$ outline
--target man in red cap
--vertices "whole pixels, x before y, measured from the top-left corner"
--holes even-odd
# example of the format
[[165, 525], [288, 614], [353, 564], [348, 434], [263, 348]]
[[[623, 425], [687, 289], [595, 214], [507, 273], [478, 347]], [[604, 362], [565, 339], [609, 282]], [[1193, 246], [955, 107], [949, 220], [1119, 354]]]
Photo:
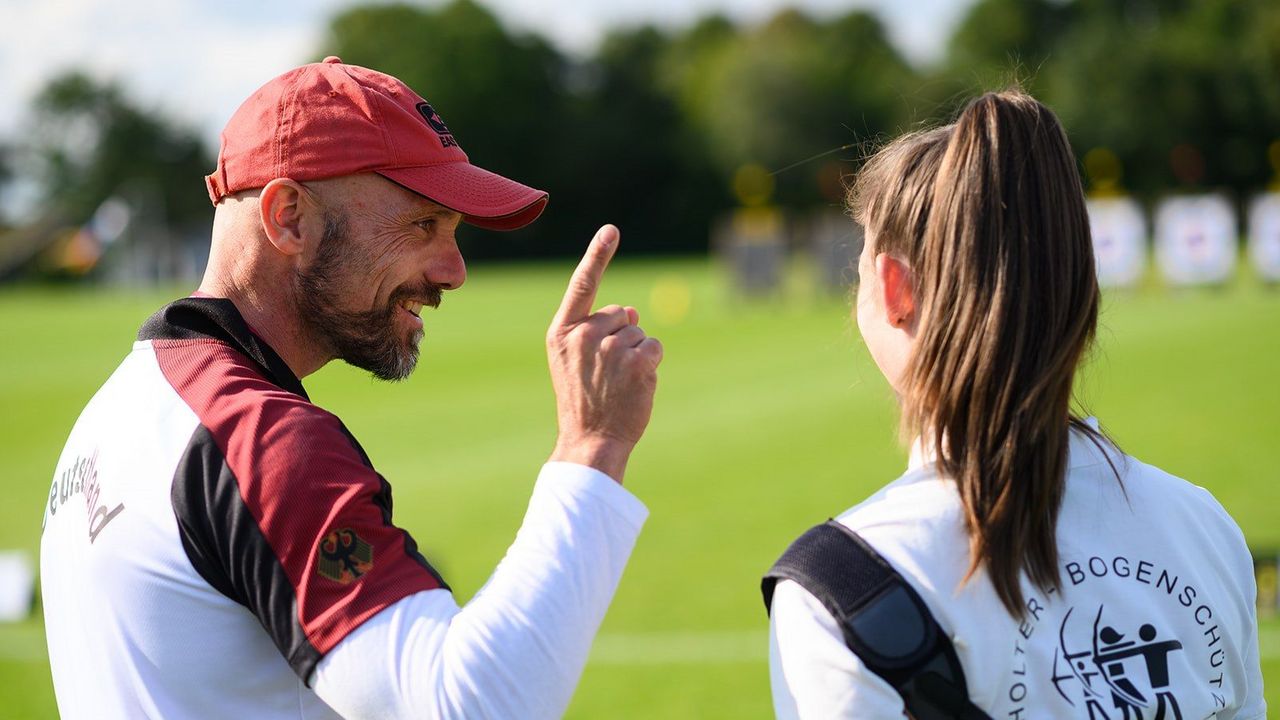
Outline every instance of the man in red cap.
[[420, 311], [463, 283], [466, 270], [453, 235], [460, 223], [511, 230], [536, 219], [548, 195], [472, 165], [436, 110], [397, 79], [332, 58], [285, 73], [254, 93], [228, 123], [208, 190], [216, 208], [210, 261], [199, 292], [162, 308], [143, 326], [132, 351], [82, 413], [59, 460], [46, 509], [42, 543], [42, 581], [50, 659], [61, 717], [245, 718], [554, 717], [563, 713], [647, 511], [621, 484], [628, 456], [648, 424], [662, 347], [640, 329], [634, 308], [611, 306], [592, 312], [596, 289], [620, 238], [612, 225], [600, 228], [575, 272], [546, 337], [559, 420], [558, 442], [536, 481], [522, 529], [484, 589], [462, 609], [409, 534], [393, 525], [390, 487], [340, 420], [309, 402], [300, 380], [337, 357], [385, 379], [404, 379], [414, 368], [423, 331]]

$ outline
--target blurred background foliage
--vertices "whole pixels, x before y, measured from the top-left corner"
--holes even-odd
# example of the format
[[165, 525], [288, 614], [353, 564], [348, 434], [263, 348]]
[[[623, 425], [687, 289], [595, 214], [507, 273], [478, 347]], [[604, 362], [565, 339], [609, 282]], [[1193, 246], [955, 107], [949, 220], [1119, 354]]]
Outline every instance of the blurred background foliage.
[[[713, 15], [677, 31], [645, 26], [615, 28], [590, 58], [567, 57], [542, 37], [513, 32], [475, 0], [453, 0], [443, 5], [373, 4], [344, 9], [331, 19], [324, 42], [306, 62], [328, 55], [397, 75], [438, 107], [473, 162], [551, 191], [552, 202], [542, 221], [499, 242], [479, 230], [462, 238], [472, 259], [570, 254], [599, 223], [608, 220], [628, 230], [628, 252], [673, 254], [706, 251], [714, 218], [736, 205], [730, 181], [745, 164], [775, 170], [835, 148], [849, 147], [778, 174], [772, 202], [796, 212], [840, 203], [843, 179], [875, 142], [922, 124], [944, 122], [976, 92], [1019, 83], [1059, 112], [1082, 159], [1097, 149], [1111, 189], [1124, 189], [1146, 199], [1175, 190], [1225, 190], [1240, 198], [1275, 182], [1280, 151], [1280, 2], [1260, 0], [978, 0], [955, 30], [938, 64], [915, 67], [894, 46], [877, 16], [859, 10], [821, 19], [790, 9], [749, 27]], [[72, 72], [52, 80], [30, 108], [30, 133], [0, 141], [0, 199], [19, 174], [38, 179], [40, 217], [22, 222], [72, 226], [84, 223], [105, 200], [142, 183], [170, 227], [207, 226], [211, 217], [200, 177], [212, 169], [216, 148], [206, 147], [195, 132], [135, 104], [120, 87]]]

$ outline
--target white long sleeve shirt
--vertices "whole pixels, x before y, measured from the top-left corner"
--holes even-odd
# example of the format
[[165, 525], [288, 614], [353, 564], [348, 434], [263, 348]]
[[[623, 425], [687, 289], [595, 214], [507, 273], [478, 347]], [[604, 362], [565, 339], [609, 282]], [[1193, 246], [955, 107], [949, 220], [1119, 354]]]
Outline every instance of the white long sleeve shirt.
[[251, 332], [230, 301], [189, 297], [166, 306], [145, 324], [132, 351], [81, 414], [58, 462], [44, 512], [41, 565], [46, 631], [59, 713], [68, 720], [115, 718], [248, 718], [271, 720], [325, 718], [545, 718], [563, 713], [646, 515], [644, 505], [610, 478], [590, 468], [556, 462], [543, 467], [517, 538], [483, 590], [462, 609], [407, 532], [393, 524], [391, 488], [339, 419], [311, 403], [286, 364]]
[[[937, 474], [935, 465], [917, 449], [905, 474], [837, 519], [870, 543], [918, 592], [953, 643], [965, 672], [970, 699], [993, 719], [1160, 717], [1262, 719], [1266, 714], [1260, 666], [1252, 560], [1238, 527], [1207, 491], [1115, 451], [1111, 456], [1124, 481], [1122, 489], [1100, 449], [1079, 433], [1073, 433], [1065, 494], [1058, 520], [1061, 585], [1048, 594], [1023, 581], [1028, 614], [1016, 621], [1004, 608], [983, 571], [961, 585], [970, 560], [961, 504], [954, 482]], [[839, 626], [820, 601], [792, 580], [777, 584], [771, 611], [770, 669], [775, 711], [780, 719], [902, 718], [905, 706], [899, 695], [846, 647]]]

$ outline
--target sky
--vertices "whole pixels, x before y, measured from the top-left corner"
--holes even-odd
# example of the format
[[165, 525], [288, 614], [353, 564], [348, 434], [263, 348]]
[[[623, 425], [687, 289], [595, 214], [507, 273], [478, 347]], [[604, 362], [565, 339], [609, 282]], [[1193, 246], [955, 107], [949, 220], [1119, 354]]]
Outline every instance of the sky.
[[[31, 98], [51, 76], [74, 67], [100, 78], [118, 80], [132, 99], [147, 107], [154, 107], [200, 131], [211, 147], [216, 147], [218, 132], [245, 97], [272, 77], [313, 58], [320, 47], [328, 17], [354, 3], [350, 0], [225, 0], [215, 3], [187, 0], [0, 0], [0, 127], [0, 142], [22, 132]], [[820, 18], [863, 7], [881, 16], [894, 42], [913, 62], [924, 63], [939, 59], [947, 37], [972, 0], [636, 0], [481, 0], [513, 31], [537, 32], [571, 55], [587, 56], [610, 27], [649, 23], [678, 28], [715, 10], [747, 23], [764, 20], [786, 5], [802, 7]]]

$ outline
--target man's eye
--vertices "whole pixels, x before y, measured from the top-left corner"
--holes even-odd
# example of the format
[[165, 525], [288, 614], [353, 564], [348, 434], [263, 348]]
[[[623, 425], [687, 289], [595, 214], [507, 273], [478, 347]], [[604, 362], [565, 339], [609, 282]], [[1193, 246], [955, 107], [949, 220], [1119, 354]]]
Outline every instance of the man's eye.
[[417, 226], [426, 232], [430, 233], [434, 230], [436, 222], [434, 218], [428, 218], [414, 222]]

